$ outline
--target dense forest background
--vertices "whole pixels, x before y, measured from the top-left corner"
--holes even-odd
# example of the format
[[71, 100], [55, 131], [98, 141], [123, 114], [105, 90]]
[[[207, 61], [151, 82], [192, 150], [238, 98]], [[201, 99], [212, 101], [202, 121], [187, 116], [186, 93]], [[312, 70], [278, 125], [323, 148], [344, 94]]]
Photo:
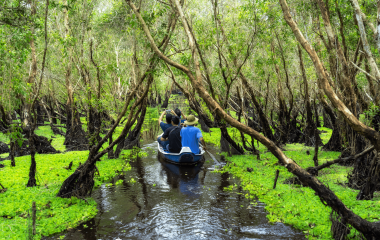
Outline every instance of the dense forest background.
[[[318, 180], [318, 171], [336, 163], [353, 166], [353, 171], [348, 177], [348, 187], [359, 190], [356, 200], [371, 200], [380, 186], [380, 132], [380, 84], [379, 58], [380, 48], [380, 0], [310, 0], [306, 1], [216, 0], [185, 1], [181, 0], [109, 0], [2, 0], [0, 6], [0, 130], [9, 137], [11, 165], [17, 167], [16, 156], [31, 155], [28, 187], [36, 187], [36, 167], [35, 154], [56, 152], [47, 138], [36, 135], [35, 130], [47, 120], [55, 133], [65, 136], [64, 144], [69, 151], [89, 150], [87, 161], [63, 182], [57, 197], [86, 196], [92, 191], [97, 162], [106, 153], [111, 158], [119, 157], [121, 149], [130, 144], [138, 146], [140, 132], [148, 106], [166, 108], [172, 93], [184, 94], [193, 113], [199, 117], [202, 129], [219, 128], [226, 145], [232, 148], [231, 154], [251, 154], [261, 156], [255, 146], [259, 142], [278, 159], [279, 163], [306, 185], [313, 189], [323, 203], [331, 207], [344, 224], [349, 224], [362, 233], [366, 239], [379, 239], [380, 227], [358, 216], [345, 206], [334, 192]], [[299, 143], [316, 148], [313, 165], [305, 170], [285, 154], [284, 145]], [[332, 136], [321, 150], [342, 152], [340, 158], [322, 165], [318, 163], [318, 147], [323, 145], [318, 128], [322, 126], [332, 129]], [[242, 136], [240, 142], [230, 136], [228, 128], [236, 128]], [[118, 135], [113, 136], [116, 127], [123, 127]], [[86, 119], [86, 127], [82, 127], [81, 117]]]

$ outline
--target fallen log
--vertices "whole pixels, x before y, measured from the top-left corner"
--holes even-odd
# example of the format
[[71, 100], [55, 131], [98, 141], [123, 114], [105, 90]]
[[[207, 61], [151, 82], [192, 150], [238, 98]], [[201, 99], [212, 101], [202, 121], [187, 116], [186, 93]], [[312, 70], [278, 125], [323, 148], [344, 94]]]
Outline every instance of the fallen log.
[[365, 155], [373, 150], [374, 150], [374, 146], [371, 147], [358, 154], [354, 156], [350, 156], [345, 158], [339, 158], [332, 161], [329, 161], [319, 166], [315, 167], [310, 167], [306, 169], [309, 173], [315, 176], [318, 172], [318, 171], [330, 166], [337, 163], [341, 163], [346, 161], [349, 160], [354, 160]]

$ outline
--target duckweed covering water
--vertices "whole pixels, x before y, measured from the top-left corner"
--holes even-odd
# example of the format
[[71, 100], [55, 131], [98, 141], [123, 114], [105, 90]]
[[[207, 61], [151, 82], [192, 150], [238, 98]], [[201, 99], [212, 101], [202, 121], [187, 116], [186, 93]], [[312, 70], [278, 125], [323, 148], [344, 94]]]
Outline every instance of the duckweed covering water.
[[[0, 210], [0, 239], [24, 239], [28, 230], [30, 223], [28, 216], [33, 201], [36, 201], [37, 210], [36, 239], [66, 230], [75, 227], [81, 223], [94, 217], [97, 212], [96, 203], [92, 198], [88, 198], [87, 202], [76, 198], [64, 199], [55, 197], [62, 183], [69, 175], [73, 173], [80, 162], [84, 163], [88, 155], [88, 151], [82, 152], [71, 152], [63, 154], [40, 155], [36, 155], [38, 187], [28, 188], [26, 186], [30, 164], [30, 156], [20, 157], [16, 159], [17, 167], [10, 167], [10, 161], [4, 161], [6, 167], [1, 170], [0, 181], [8, 190], [4, 193], [0, 194], [0, 201], [1, 205]], [[118, 172], [125, 166], [124, 160], [118, 159], [104, 159], [97, 163], [100, 175], [95, 175], [95, 187], [114, 178]], [[72, 170], [65, 169], [72, 160], [73, 164]], [[128, 163], [124, 170], [129, 170], [130, 166]]]
[[[79, 152], [68, 152], [60, 154], [36, 154], [37, 170], [37, 181], [39, 187], [27, 188], [26, 185], [28, 178], [30, 163], [30, 156], [16, 157], [16, 167], [10, 167], [10, 160], [2, 161], [5, 167], [0, 170], [0, 182], [8, 190], [4, 193], [0, 194], [0, 239], [27, 239], [31, 228], [31, 217], [28, 217], [28, 213], [31, 214], [32, 201], [36, 201], [37, 211], [36, 230], [37, 234], [34, 239], [39, 239], [43, 236], [46, 236], [76, 227], [82, 222], [86, 221], [94, 217], [97, 213], [96, 203], [91, 197], [84, 200], [75, 198], [65, 199], [56, 197], [60, 187], [65, 179], [74, 172], [80, 163], [84, 163], [87, 159], [89, 151], [81, 151]], [[103, 183], [112, 180], [120, 170], [128, 171], [132, 167], [123, 159], [108, 159], [105, 155], [101, 161], [97, 163], [100, 175], [95, 174], [95, 187], [99, 186]], [[54, 135], [49, 126], [43, 126], [36, 130], [36, 134], [44, 136], [52, 140], [52, 144], [57, 150], [64, 151], [64, 136]], [[1, 134], [1, 139], [9, 144], [9, 140], [5, 135]], [[65, 169], [72, 160], [73, 163], [72, 170]], [[129, 150], [123, 150], [122, 155], [129, 156]], [[118, 127], [114, 134], [121, 132]], [[104, 143], [104, 148], [108, 145]]]
[[[252, 199], [257, 198], [266, 204], [266, 210], [270, 213], [266, 216], [270, 222], [281, 222], [292, 225], [296, 228], [304, 231], [304, 232], [309, 239], [333, 239], [330, 232], [331, 222], [329, 219], [331, 208], [322, 204], [319, 198], [312, 189], [298, 185], [291, 185], [282, 183], [288, 178], [293, 177], [285, 168], [277, 164], [278, 160], [260, 144], [259, 150], [262, 152], [260, 161], [256, 156], [248, 155], [226, 157], [228, 163], [222, 171], [227, 171], [231, 173], [236, 177], [240, 178], [243, 189], [247, 192], [245, 196]], [[337, 165], [319, 171], [318, 179], [329, 187], [343, 202], [350, 209], [363, 218], [372, 221], [380, 221], [380, 194], [370, 201], [357, 201], [356, 196], [359, 190], [354, 190], [345, 186], [347, 179], [347, 175], [351, 168]], [[313, 158], [314, 152], [313, 147], [306, 147], [301, 144], [290, 144], [285, 147], [286, 151], [285, 154], [291, 158], [304, 168], [313, 166]], [[333, 152], [319, 151], [319, 164], [338, 158], [340, 152]], [[204, 133], [203, 135], [208, 142], [219, 145], [220, 135], [219, 129], [212, 129], [212, 134]], [[331, 130], [326, 128], [319, 128], [327, 132], [320, 135], [325, 144], [331, 136]], [[277, 168], [280, 172], [276, 189], [273, 191], [273, 186], [275, 175]], [[350, 239], [359, 239], [359, 233], [353, 229], [349, 235]], [[246, 168], [252, 168], [253, 172], [248, 172]], [[240, 137], [235, 137], [235, 140], [240, 141]], [[305, 152], [310, 151], [310, 156]], [[231, 136], [234, 130], [230, 130]]]
[[[16, 168], [10, 167], [10, 161], [4, 161], [5, 168], [0, 169], [0, 181], [8, 190], [0, 195], [0, 239], [25, 239], [31, 226], [31, 220], [28, 214], [31, 210], [32, 202], [36, 201], [37, 211], [36, 239], [76, 227], [81, 223], [94, 217], [97, 212], [96, 203], [91, 197], [85, 201], [77, 198], [65, 199], [55, 197], [63, 181], [74, 172], [79, 163], [84, 163], [88, 155], [88, 151], [44, 155], [36, 155], [38, 187], [26, 188], [30, 163], [30, 156], [16, 158]], [[257, 198], [266, 204], [267, 217], [270, 222], [282, 222], [303, 230], [309, 239], [331, 239], [329, 214], [331, 209], [323, 205], [311, 189], [297, 185], [283, 184], [284, 180], [294, 176], [277, 164], [277, 159], [261, 144], [255, 147], [261, 151], [261, 160], [257, 160], [256, 156], [249, 155], [227, 157], [228, 163], [222, 171], [228, 171], [241, 180], [241, 184], [246, 192], [245, 197], [252, 199]], [[380, 196], [378, 195], [371, 201], [355, 201], [358, 191], [346, 187], [347, 175], [351, 168], [337, 165], [319, 171], [319, 180], [329, 186], [348, 207], [360, 216], [370, 221], [378, 221], [380, 217]], [[130, 170], [130, 165], [121, 159], [108, 160], [105, 156], [97, 164], [100, 174], [95, 176], [95, 187], [114, 178], [119, 170]], [[306, 147], [301, 144], [290, 144], [285, 147], [287, 155], [305, 168], [313, 165], [314, 148]], [[206, 142], [220, 146], [220, 129], [211, 129], [212, 133], [202, 133]], [[338, 158], [340, 152], [329, 152], [319, 151], [319, 164]], [[57, 150], [64, 151], [64, 137], [58, 135], [53, 138], [52, 144]], [[35, 133], [51, 138], [53, 134], [49, 126], [45, 126], [38, 129]], [[319, 128], [325, 132], [320, 135], [325, 144], [331, 136], [331, 130], [326, 128]], [[233, 139], [240, 142], [240, 133], [235, 129], [229, 128], [228, 130]], [[276, 189], [272, 190], [275, 171], [279, 168], [280, 174]], [[154, 116], [148, 117], [149, 121], [156, 120], [157, 110], [150, 109]], [[349, 237], [355, 238], [359, 234], [352, 230]], [[0, 134], [0, 138], [5, 142], [9, 142], [6, 136]], [[72, 160], [73, 162], [72, 170], [65, 169]], [[119, 134], [122, 128], [116, 128], [115, 135]], [[248, 172], [246, 168], [252, 168], [253, 172]], [[114, 184], [121, 184], [121, 179]], [[246, 134], [246, 140], [251, 138]], [[310, 156], [305, 152], [310, 151]], [[229, 190], [234, 190], [233, 185]], [[137, 180], [131, 179], [131, 183]], [[252, 200], [254, 206], [256, 201]]]

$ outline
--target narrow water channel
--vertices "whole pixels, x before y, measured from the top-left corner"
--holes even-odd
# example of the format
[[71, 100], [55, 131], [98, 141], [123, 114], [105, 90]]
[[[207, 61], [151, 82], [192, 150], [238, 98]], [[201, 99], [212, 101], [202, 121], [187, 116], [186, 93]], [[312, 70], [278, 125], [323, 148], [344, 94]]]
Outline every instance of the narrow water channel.
[[[99, 211], [95, 218], [66, 233], [64, 239], [83, 239], [87, 240], [126, 239], [306, 239], [301, 232], [283, 224], [277, 223], [273, 225], [268, 223], [263, 204], [259, 202], [256, 206], [251, 205], [242, 192], [225, 190], [223, 188], [240, 183], [227, 173], [213, 173], [213, 161], [206, 158], [205, 164], [192, 167], [182, 167], [164, 162], [160, 162], [157, 156], [157, 147], [156, 142], [144, 144], [143, 149], [148, 152], [148, 157], [143, 157], [131, 163], [133, 169], [125, 174], [125, 180], [122, 185], [107, 187], [103, 185], [94, 192], [93, 196], [98, 203]], [[137, 181], [133, 184], [128, 181], [132, 178]], [[57, 239], [56, 236], [45, 239]]]

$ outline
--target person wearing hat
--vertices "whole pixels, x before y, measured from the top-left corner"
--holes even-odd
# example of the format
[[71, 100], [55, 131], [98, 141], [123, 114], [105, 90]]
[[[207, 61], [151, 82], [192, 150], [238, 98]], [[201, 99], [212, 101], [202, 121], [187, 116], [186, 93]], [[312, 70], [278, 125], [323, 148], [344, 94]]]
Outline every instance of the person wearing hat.
[[198, 118], [197, 118], [193, 115], [189, 115], [184, 123], [188, 126], [183, 128], [182, 128], [180, 133], [181, 137], [182, 148], [183, 147], [189, 147], [194, 154], [199, 154], [200, 152], [199, 146], [199, 142], [201, 142], [203, 146], [203, 149], [206, 150], [206, 145], [203, 138], [201, 130], [195, 126], [198, 122]]

